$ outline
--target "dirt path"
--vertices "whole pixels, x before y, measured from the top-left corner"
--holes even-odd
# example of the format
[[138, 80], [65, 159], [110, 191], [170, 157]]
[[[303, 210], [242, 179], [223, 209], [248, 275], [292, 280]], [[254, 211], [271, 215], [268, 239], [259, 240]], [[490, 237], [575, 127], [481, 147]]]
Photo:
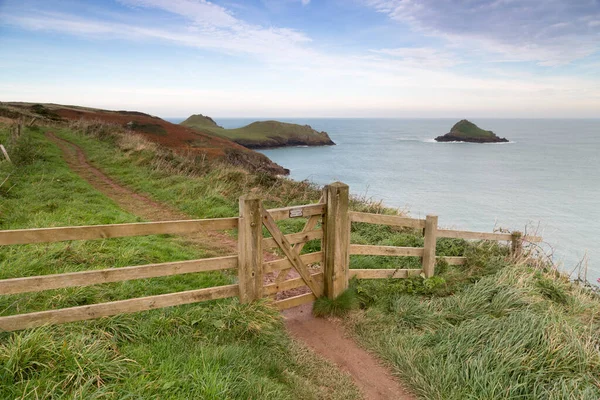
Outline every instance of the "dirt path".
[[[149, 221], [187, 220], [191, 218], [187, 215], [164, 204], [155, 201], [145, 196], [135, 192], [121, 185], [90, 164], [81, 148], [74, 144], [47, 131], [46, 135], [49, 139], [58, 145], [62, 152], [65, 160], [71, 169], [79, 175], [96, 189], [114, 201], [124, 210]], [[237, 252], [237, 241], [231, 237], [221, 232], [203, 232], [195, 234], [186, 235], [186, 239], [202, 248], [220, 255], [231, 254]]]
[[351, 339], [346, 336], [343, 326], [336, 321], [312, 317], [312, 304], [306, 304], [301, 306], [284, 311], [285, 325], [290, 334], [307, 345], [320, 355], [336, 364], [343, 370], [349, 373], [363, 394], [366, 400], [416, 400], [416, 398], [400, 385], [387, 369], [380, 364], [375, 357], [360, 347]]
[[[292, 336], [305, 343], [317, 353], [333, 362], [351, 375], [367, 400], [412, 400], [416, 398], [409, 395], [384, 367], [382, 367], [372, 355], [356, 345], [354, 341], [346, 337], [342, 326], [335, 321], [313, 318], [310, 304], [284, 311], [286, 327]], [[87, 160], [83, 151], [77, 145], [48, 132], [47, 137], [59, 146], [69, 167], [99, 191], [117, 203], [123, 209], [148, 221], [179, 220], [191, 219], [190, 217], [172, 208], [133, 191], [121, 185], [90, 164]], [[186, 239], [218, 254], [231, 254], [237, 252], [237, 242], [226, 234], [218, 232], [203, 232], [198, 234], [187, 235]], [[278, 295], [278, 299], [301, 293], [307, 290], [299, 289]], [[270, 253], [263, 255], [267, 261], [280, 258]], [[271, 283], [273, 276], [265, 277], [265, 283]], [[298, 273], [293, 270], [289, 277], [298, 277]]]

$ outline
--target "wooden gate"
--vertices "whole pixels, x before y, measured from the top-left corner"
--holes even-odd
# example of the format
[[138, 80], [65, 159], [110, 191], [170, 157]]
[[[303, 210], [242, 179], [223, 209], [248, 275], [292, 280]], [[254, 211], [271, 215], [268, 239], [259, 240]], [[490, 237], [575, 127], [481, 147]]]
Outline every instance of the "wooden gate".
[[[279, 292], [305, 286], [309, 288], [310, 292], [274, 302], [281, 309], [287, 308], [312, 301], [323, 295], [333, 298], [345, 290], [348, 283], [349, 240], [348, 185], [339, 183], [326, 186], [323, 195], [317, 204], [266, 210], [257, 196], [251, 195], [243, 196], [240, 201], [239, 238], [239, 271], [240, 297], [243, 302], [251, 301], [265, 296], [272, 296]], [[307, 218], [306, 222], [301, 232], [285, 235], [277, 225], [275, 221], [290, 218]], [[321, 251], [301, 255], [302, 250], [307, 242], [316, 239], [321, 239]], [[278, 248], [285, 258], [273, 261], [263, 262], [264, 251]], [[286, 279], [291, 270], [296, 271], [299, 276]], [[264, 284], [267, 273], [275, 278]], [[263, 238], [263, 226], [271, 236]], [[320, 268], [308, 268], [315, 264], [320, 264]]]

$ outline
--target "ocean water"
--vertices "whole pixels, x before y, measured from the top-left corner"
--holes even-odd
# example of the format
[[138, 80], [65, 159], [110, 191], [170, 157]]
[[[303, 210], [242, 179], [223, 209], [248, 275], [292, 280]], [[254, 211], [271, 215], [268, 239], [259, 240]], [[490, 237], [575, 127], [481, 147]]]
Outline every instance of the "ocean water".
[[[589, 280], [600, 278], [600, 120], [564, 119], [471, 119], [474, 123], [512, 141], [505, 144], [436, 143], [432, 138], [448, 132], [457, 119], [278, 119], [283, 121], [311, 125], [314, 129], [327, 131], [337, 146], [280, 148], [261, 151], [274, 161], [291, 170], [291, 178], [325, 184], [338, 180], [348, 184], [352, 194], [383, 201], [387, 205], [405, 210], [415, 217], [422, 217], [428, 214], [438, 215], [441, 227], [489, 232], [498, 227], [541, 234], [552, 250], [554, 259], [566, 271], [570, 271], [587, 255]], [[217, 123], [228, 128], [239, 127], [258, 119], [216, 119]]]

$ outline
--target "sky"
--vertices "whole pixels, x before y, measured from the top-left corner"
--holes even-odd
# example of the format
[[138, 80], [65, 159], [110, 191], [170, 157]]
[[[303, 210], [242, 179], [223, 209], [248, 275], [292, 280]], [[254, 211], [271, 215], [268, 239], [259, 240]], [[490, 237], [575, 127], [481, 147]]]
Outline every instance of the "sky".
[[153, 0], [0, 0], [0, 101], [50, 102], [113, 109], [139, 110], [163, 117], [184, 117], [196, 112], [215, 117], [390, 117], [413, 118], [459, 117], [565, 118], [600, 118], [600, 0], [255, 0], [251, 1]]

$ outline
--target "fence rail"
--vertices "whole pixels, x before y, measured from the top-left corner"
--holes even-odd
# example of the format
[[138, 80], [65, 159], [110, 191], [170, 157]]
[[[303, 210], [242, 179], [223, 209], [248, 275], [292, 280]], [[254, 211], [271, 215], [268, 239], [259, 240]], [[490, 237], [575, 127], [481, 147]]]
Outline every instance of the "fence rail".
[[[325, 187], [322, 199], [315, 204], [265, 210], [259, 197], [249, 195], [240, 197], [240, 217], [87, 226], [8, 230], [0, 231], [0, 245], [36, 244], [75, 240], [88, 240], [163, 234], [186, 234], [209, 231], [238, 229], [238, 254], [229, 256], [56, 274], [15, 278], [0, 280], [0, 295], [11, 295], [57, 289], [212, 271], [230, 270], [237, 271], [237, 284], [80, 306], [0, 317], [0, 330], [9, 331], [83, 320], [238, 296], [242, 302], [248, 302], [284, 291], [307, 286], [311, 292], [273, 302], [279, 310], [313, 301], [319, 296], [336, 297], [346, 289], [350, 278], [367, 279], [407, 278], [421, 275], [427, 277], [433, 276], [436, 262], [441, 261], [454, 265], [464, 264], [467, 258], [435, 256], [436, 240], [441, 237], [477, 240], [511, 241], [512, 253], [520, 253], [523, 241], [538, 242], [543, 239], [536, 236], [523, 236], [519, 233], [491, 233], [438, 229], [436, 216], [428, 216], [424, 219], [348, 211], [349, 198], [348, 186], [338, 182]], [[369, 223], [423, 230], [424, 244], [423, 248], [350, 244], [351, 223]], [[422, 269], [349, 269], [349, 255], [421, 257]], [[275, 221], [300, 217], [307, 219], [302, 232], [283, 234]], [[321, 240], [321, 251], [299, 254], [306, 243], [313, 240]], [[277, 249], [284, 255], [280, 260], [263, 261], [263, 251]], [[290, 269], [295, 269], [300, 276], [286, 279]], [[275, 274], [275, 280], [264, 283], [265, 274]], [[263, 225], [269, 233], [270, 237], [263, 237]], [[320, 268], [309, 267], [320, 263]]]

